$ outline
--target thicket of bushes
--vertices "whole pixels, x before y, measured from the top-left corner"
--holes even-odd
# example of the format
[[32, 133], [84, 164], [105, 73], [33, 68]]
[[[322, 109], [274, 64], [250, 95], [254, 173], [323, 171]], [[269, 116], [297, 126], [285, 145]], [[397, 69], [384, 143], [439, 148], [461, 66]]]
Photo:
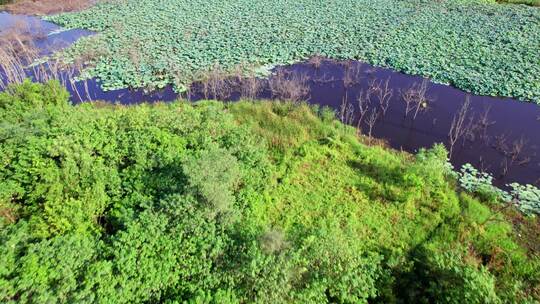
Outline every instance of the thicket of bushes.
[[352, 129], [336, 122], [331, 111], [286, 103], [271, 102], [227, 104], [212, 102], [141, 105], [128, 107], [96, 103], [70, 106], [67, 93], [57, 83], [35, 84], [27, 82], [0, 95], [0, 301], [6, 303], [159, 303], [435, 303], [532, 303], [539, 298], [540, 265], [538, 251], [537, 219], [514, 216], [514, 224], [506, 218], [515, 211], [494, 213], [494, 207], [465, 194], [455, 193], [455, 182], [448, 175], [445, 150], [439, 145], [415, 157], [361, 144]]

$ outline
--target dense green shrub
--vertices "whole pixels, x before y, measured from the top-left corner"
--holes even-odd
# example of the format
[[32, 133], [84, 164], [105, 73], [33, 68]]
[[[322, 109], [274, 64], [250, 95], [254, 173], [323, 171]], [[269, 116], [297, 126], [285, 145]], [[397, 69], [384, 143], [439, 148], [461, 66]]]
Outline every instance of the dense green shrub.
[[276, 102], [243, 102], [228, 104], [206, 101], [195, 104], [181, 102], [127, 107], [97, 103], [70, 105], [65, 91], [57, 83], [37, 84], [26, 82], [0, 93], [0, 248], [0, 301], [4, 303], [453, 303], [518, 303], [539, 301], [540, 263], [533, 238], [524, 243], [515, 232], [512, 222], [477, 199], [455, 191], [455, 181], [448, 167], [446, 150], [440, 145], [420, 152], [416, 157], [360, 143], [353, 129], [337, 122], [326, 109], [312, 108], [306, 105]]
[[473, 265], [467, 264], [463, 259], [464, 254], [452, 250], [441, 252], [422, 248], [413, 254], [414, 264], [414, 273], [408, 273], [406, 277], [402, 278], [400, 283], [405, 285], [401, 287], [405, 293], [404, 298], [408, 298], [410, 303], [502, 303], [497, 295], [495, 289], [495, 278], [482, 266], [477, 267]]

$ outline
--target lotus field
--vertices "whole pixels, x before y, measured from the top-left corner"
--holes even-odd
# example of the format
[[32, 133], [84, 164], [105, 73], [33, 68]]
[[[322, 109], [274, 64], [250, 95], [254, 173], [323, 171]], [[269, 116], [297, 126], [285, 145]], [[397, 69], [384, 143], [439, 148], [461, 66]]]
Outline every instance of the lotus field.
[[335, 1], [323, 0], [125, 0], [102, 2], [88, 10], [47, 17], [51, 21], [70, 28], [91, 29], [99, 34], [79, 41], [62, 55], [69, 59], [84, 58], [88, 66], [82, 77], [98, 77], [107, 90], [127, 87], [160, 88], [172, 83], [177, 91], [184, 91], [187, 85], [204, 77], [205, 73], [218, 67], [224, 71], [262, 72], [273, 66], [299, 61], [316, 54], [335, 59], [355, 59], [413, 74], [423, 75], [437, 82], [450, 84], [475, 94], [512, 97], [524, 100], [540, 102], [540, 9], [523, 5], [495, 5], [481, 1], [449, 1], [347, 0]]

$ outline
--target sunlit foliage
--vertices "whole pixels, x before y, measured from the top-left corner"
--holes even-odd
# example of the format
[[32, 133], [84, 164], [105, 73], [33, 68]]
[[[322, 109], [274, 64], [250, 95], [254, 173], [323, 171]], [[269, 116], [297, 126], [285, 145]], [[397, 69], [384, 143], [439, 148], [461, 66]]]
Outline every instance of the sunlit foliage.
[[[0, 94], [0, 301], [6, 303], [368, 303], [532, 303], [538, 299], [539, 262], [535, 229], [521, 228], [519, 236], [507, 215], [473, 197], [455, 192], [455, 183], [446, 163], [447, 153], [441, 145], [420, 152], [416, 157], [362, 144], [353, 129], [337, 122], [330, 111], [301, 104], [245, 101], [231, 104], [211, 102], [121, 106], [96, 103], [70, 106], [67, 94], [57, 83], [37, 84], [27, 82]], [[523, 227], [538, 225], [535, 218], [525, 218]]]

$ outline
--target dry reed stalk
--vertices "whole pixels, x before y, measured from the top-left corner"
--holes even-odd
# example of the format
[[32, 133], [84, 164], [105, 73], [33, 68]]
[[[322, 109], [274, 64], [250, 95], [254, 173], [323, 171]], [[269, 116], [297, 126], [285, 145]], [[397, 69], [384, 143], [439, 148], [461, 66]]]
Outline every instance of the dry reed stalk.
[[305, 98], [309, 91], [308, 80], [310, 79], [304, 74], [297, 74], [287, 75], [287, 73], [279, 69], [269, 80], [269, 87], [271, 91], [273, 96], [281, 99], [290, 101], [297, 102]]
[[253, 76], [241, 80], [240, 87], [242, 97], [252, 100], [256, 99], [260, 93], [262, 91], [263, 87], [260, 81], [257, 77]]
[[[69, 65], [57, 58], [49, 58], [43, 62], [43, 54], [50, 50], [39, 49], [34, 42], [43, 37], [43, 33], [34, 27], [30, 30], [30, 24], [18, 23], [8, 29], [4, 30], [0, 33], [0, 89], [4, 89], [9, 85], [15, 83], [20, 83], [29, 78], [36, 82], [46, 82], [52, 80], [58, 80], [64, 87], [72, 86], [74, 92], [83, 100], [78, 89], [73, 83], [75, 78], [83, 68], [83, 64], [77, 61], [73, 64]], [[87, 98], [90, 97], [86, 80], [83, 84], [86, 91]]]
[[416, 82], [410, 87], [406, 90], [401, 92], [402, 99], [405, 101], [406, 105], [405, 116], [408, 116], [409, 113], [414, 110], [413, 120], [415, 120], [419, 112], [424, 111], [427, 107], [428, 103], [430, 100], [427, 95], [428, 80], [424, 79], [420, 84]]
[[369, 90], [364, 92], [362, 89], [359, 94], [357, 98], [358, 110], [359, 108], [359, 114], [357, 124], [357, 131], [360, 135], [361, 131], [362, 133], [361, 126], [366, 113], [368, 112], [369, 107], [371, 103], [371, 94]]
[[311, 57], [308, 62], [316, 69], [318, 70], [321, 66], [324, 60], [324, 58], [323, 57], [319, 55], [314, 55], [316, 56]]
[[465, 135], [467, 131], [467, 126], [465, 122], [468, 116], [470, 109], [470, 96], [467, 96], [464, 102], [458, 112], [454, 115], [448, 135], [449, 139], [449, 157], [451, 158], [453, 154], [455, 143], [456, 145], [457, 141]]
[[379, 111], [375, 108], [373, 108], [370, 113], [370, 114], [367, 118], [368, 132], [368, 136], [371, 140], [372, 136], [372, 131], [376, 123], [379, 116]]
[[359, 64], [355, 64], [349, 61], [347, 61], [348, 65], [345, 65], [345, 70], [343, 78], [343, 83], [345, 88], [349, 88], [359, 83], [360, 83], [360, 79], [362, 78], [361, 73], [361, 67]]
[[213, 98], [223, 100], [229, 98], [233, 90], [234, 85], [234, 81], [230, 80], [228, 75], [220, 66], [216, 65], [213, 69], [205, 73], [202, 77], [202, 92], [205, 99]]

